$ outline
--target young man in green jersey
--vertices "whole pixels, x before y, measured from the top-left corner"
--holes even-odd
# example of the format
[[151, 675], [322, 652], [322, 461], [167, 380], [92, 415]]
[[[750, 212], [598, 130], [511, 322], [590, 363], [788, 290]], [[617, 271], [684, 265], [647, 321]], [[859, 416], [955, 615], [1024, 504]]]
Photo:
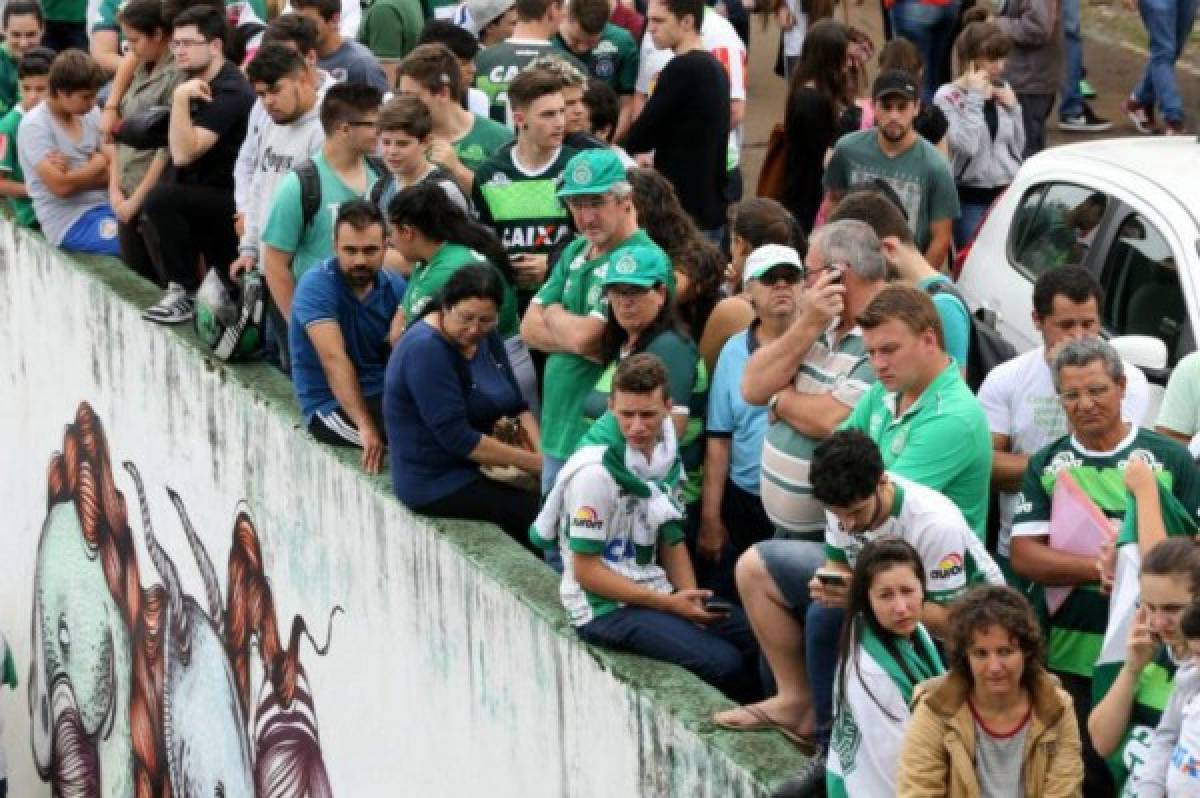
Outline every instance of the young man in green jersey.
[[461, 103], [464, 86], [461, 67], [455, 54], [443, 44], [430, 43], [417, 46], [398, 67], [398, 89], [401, 94], [411, 94], [420, 99], [429, 110], [433, 123], [430, 139], [430, 159], [452, 174], [464, 192], [469, 192], [474, 181], [475, 171], [513, 139], [512, 132], [497, 122], [469, 111]]
[[558, 243], [570, 235], [570, 220], [556, 193], [558, 179], [575, 151], [563, 145], [565, 133], [565, 103], [562, 91], [562, 77], [548, 70], [530, 69], [517, 76], [509, 90], [517, 131], [516, 141], [498, 152], [476, 172], [472, 197], [481, 222], [493, 228], [511, 255], [517, 284], [527, 300], [546, 280], [549, 255]]
[[610, 21], [611, 11], [609, 0], [572, 0], [567, 9], [567, 13], [552, 41], [561, 51], [580, 60], [586, 67], [588, 76], [611, 87], [619, 96], [620, 109], [616, 138], [622, 137], [627, 130], [631, 117], [631, 100], [636, 87], [639, 59], [638, 47], [630, 33]]
[[[475, 85], [487, 95], [491, 104], [491, 117], [495, 121], [513, 126], [510, 106], [509, 89], [513, 79], [537, 57], [557, 51], [550, 38], [558, 31], [565, 12], [565, 0], [516, 0], [518, 22], [510, 38], [483, 50], [477, 55]], [[585, 68], [575, 57], [567, 55], [579, 69]]]
[[1105, 516], [1118, 525], [1127, 511], [1126, 467], [1137, 458], [1149, 465], [1161, 487], [1175, 496], [1194, 519], [1200, 504], [1200, 476], [1188, 451], [1181, 444], [1122, 419], [1122, 402], [1128, 385], [1123, 362], [1111, 344], [1097, 337], [1068, 342], [1055, 356], [1052, 364], [1055, 385], [1072, 433], [1050, 443], [1031, 458], [1025, 471], [1012, 530], [1011, 562], [1014, 572], [1038, 585], [1070, 586], [1074, 588], [1049, 621], [1047, 664], [1073, 698], [1084, 744], [1085, 796], [1112, 794], [1111, 776], [1102, 758], [1095, 752], [1085, 726], [1092, 706], [1092, 678], [1107, 624], [1110, 603], [1099, 582], [1095, 559], [1056, 550], [1049, 545], [1053, 498], [1059, 477], [1067, 473]]
[[24, 182], [24, 177], [17, 155], [17, 134], [20, 123], [25, 113], [37, 105], [47, 93], [49, 73], [55, 54], [47, 48], [39, 47], [25, 53], [18, 66], [21, 101], [0, 119], [0, 196], [7, 198], [7, 203], [14, 219], [21, 227], [38, 228], [38, 222]]
[[0, 47], [0, 114], [17, 106], [18, 94], [18, 65], [25, 54], [41, 45], [44, 29], [44, 20], [41, 7], [35, 0], [14, 0], [5, 5], [2, 18], [4, 42]]

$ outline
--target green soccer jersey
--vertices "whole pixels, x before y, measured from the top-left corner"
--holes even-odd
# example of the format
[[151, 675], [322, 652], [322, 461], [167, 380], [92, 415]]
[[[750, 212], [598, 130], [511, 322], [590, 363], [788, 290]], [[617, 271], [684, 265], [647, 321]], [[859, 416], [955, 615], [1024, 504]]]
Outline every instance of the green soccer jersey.
[[419, 35], [424, 25], [425, 18], [420, 0], [367, 0], [363, 4], [362, 16], [357, 36], [359, 42], [369, 48], [376, 58], [395, 60], [403, 59], [416, 46]]
[[[1123, 787], [1130, 783], [1130, 777], [1136, 775], [1136, 770], [1146, 759], [1153, 735], [1173, 690], [1177, 665], [1172, 661], [1166, 646], [1161, 646], [1155, 657], [1140, 673], [1135, 686], [1134, 701], [1127, 727], [1119, 746], [1106, 760], [1113, 775], [1118, 794], [1124, 796], [1130, 793]], [[1103, 694], [1093, 690], [1093, 706], [1102, 699]]]
[[551, 42], [563, 53], [581, 61], [587, 69], [588, 76], [607, 84], [619, 95], [631, 95], [635, 92], [639, 65], [638, 47], [630, 33], [621, 27], [608, 22], [602, 31], [600, 40], [594, 48], [582, 56], [571, 50], [559, 34], [555, 34]]
[[70, 23], [84, 23], [87, 17], [88, 5], [87, 0], [42, 0], [41, 5], [46, 20], [50, 21]]
[[490, 116], [494, 121], [512, 127], [507, 95], [508, 88], [515, 76], [533, 60], [543, 55], [554, 54], [565, 58], [586, 74], [586, 67], [573, 56], [562, 52], [549, 41], [518, 39], [513, 38], [495, 44], [479, 52], [475, 57], [476, 69], [475, 87], [487, 94], [490, 105]]
[[842, 427], [863, 430], [879, 447], [885, 468], [942, 493], [956, 504], [981, 540], [985, 537], [992, 456], [991, 436], [984, 411], [962, 378], [958, 365], [951, 358], [948, 364], [911, 406], [896, 417], [898, 395], [887, 391], [883, 383], [875, 383], [858, 403]]
[[[19, 124], [25, 113], [18, 104], [0, 119], [0, 171], [6, 179], [16, 182], [24, 182], [24, 178], [17, 154], [17, 135]], [[7, 197], [7, 203], [18, 225], [28, 228], [36, 228], [38, 224], [31, 200], [27, 197]]]
[[[482, 255], [462, 245], [445, 242], [428, 262], [416, 264], [409, 279], [402, 302], [407, 326], [411, 327], [419, 318], [427, 306], [441, 291], [447, 281], [464, 266], [488, 262]], [[520, 333], [516, 294], [509, 282], [504, 280], [504, 299], [500, 309], [497, 330], [500, 336], [506, 340]]]
[[513, 132], [503, 125], [483, 116], [474, 115], [474, 123], [468, 132], [452, 145], [461, 163], [473, 172], [477, 172], [481, 166], [513, 140]]
[[312, 267], [333, 256], [334, 221], [339, 207], [342, 203], [368, 195], [371, 187], [379, 176], [364, 159], [367, 176], [367, 192], [361, 195], [346, 186], [326, 161], [322, 151], [311, 158], [316, 166], [320, 188], [320, 205], [310, 224], [304, 225], [300, 180], [294, 171], [290, 172], [279, 182], [261, 238], [263, 242], [277, 250], [293, 255], [291, 267], [293, 277], [297, 281]]
[[6, 45], [0, 45], [0, 114], [6, 113], [17, 105], [19, 98], [19, 89], [17, 65], [16, 61], [10, 53]]
[[[679, 443], [679, 453], [689, 478], [683, 487], [683, 500], [689, 504], [699, 500], [701, 486], [704, 443], [703, 433], [709, 383], [706, 365], [694, 343], [674, 331], [668, 330], [658, 335], [643, 351], [658, 356], [666, 366], [668, 377], [668, 390], [673, 406], [673, 411], [687, 409], [688, 421], [683, 439]], [[582, 409], [584, 418], [589, 426], [606, 412], [618, 361], [614, 361], [607, 366], [583, 402]]]
[[570, 216], [556, 195], [558, 178], [575, 151], [564, 146], [547, 167], [536, 173], [530, 172], [517, 163], [515, 143], [502, 149], [477, 170], [472, 190], [472, 201], [481, 222], [494, 230], [510, 254], [549, 254], [557, 244], [571, 234]]
[[[588, 428], [582, 409], [584, 401], [603, 372], [603, 366], [571, 353], [553, 353], [548, 356], [545, 367], [541, 422], [543, 451], [553, 457], [566, 460], [571, 455]], [[602, 282], [609, 260], [629, 246], [656, 246], [645, 232], [640, 229], [606, 255], [589, 259], [587, 254], [591, 244], [585, 237], [579, 236], [565, 248], [545, 283], [533, 301], [543, 305], [561, 304], [566, 311], [576, 315], [607, 319], [607, 311]]]
[[[1115, 525], [1119, 525], [1126, 511], [1127, 493], [1124, 483], [1124, 468], [1132, 457], [1143, 459], [1150, 465], [1162, 486], [1173, 494], [1193, 514], [1200, 508], [1200, 479], [1190, 455], [1181, 445], [1156, 433], [1131, 425], [1130, 434], [1111, 452], [1089, 451], [1071, 436], [1064, 436], [1040, 450], [1032, 457], [1025, 471], [1012, 536], [1048, 536], [1054, 492], [1059, 474], [1068, 473], [1080, 488]], [[1103, 641], [1109, 615], [1109, 599], [1096, 582], [1077, 586], [1051, 618], [1048, 639], [1048, 664], [1050, 669], [1091, 678]]]

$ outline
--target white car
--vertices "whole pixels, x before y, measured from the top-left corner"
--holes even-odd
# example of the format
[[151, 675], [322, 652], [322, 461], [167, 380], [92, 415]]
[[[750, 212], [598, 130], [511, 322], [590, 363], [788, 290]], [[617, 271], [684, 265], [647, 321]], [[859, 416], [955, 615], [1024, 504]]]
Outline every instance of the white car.
[[1075, 263], [1094, 273], [1105, 289], [1102, 324], [1127, 359], [1144, 368], [1154, 390], [1150, 407], [1155, 415], [1170, 368], [1194, 348], [1200, 302], [1200, 143], [1190, 137], [1099, 139], [1045, 150], [1024, 164], [1010, 187], [994, 206], [967, 255], [957, 284], [973, 309], [986, 308], [995, 313], [998, 330], [1022, 352], [1041, 344], [1032, 320], [1032, 283], [1046, 270]]

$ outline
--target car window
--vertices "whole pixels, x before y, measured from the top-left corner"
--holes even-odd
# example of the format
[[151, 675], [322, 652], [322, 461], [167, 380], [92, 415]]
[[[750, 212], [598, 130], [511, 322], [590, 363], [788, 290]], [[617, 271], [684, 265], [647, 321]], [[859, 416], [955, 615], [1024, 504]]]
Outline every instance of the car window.
[[1164, 237], [1143, 215], [1130, 211], [1122, 217], [1105, 260], [1102, 274], [1107, 293], [1103, 316], [1104, 326], [1116, 335], [1146, 335], [1160, 338], [1167, 346], [1170, 365], [1174, 365], [1184, 354], [1194, 348], [1193, 335], [1188, 322], [1188, 312], [1181, 288], [1176, 259]]
[[1018, 268], [1032, 281], [1051, 269], [1066, 265], [1081, 265], [1088, 255], [1109, 205], [1109, 197], [1102, 193], [1075, 184], [1041, 184], [1026, 194], [1016, 212], [1010, 231], [1010, 252]]

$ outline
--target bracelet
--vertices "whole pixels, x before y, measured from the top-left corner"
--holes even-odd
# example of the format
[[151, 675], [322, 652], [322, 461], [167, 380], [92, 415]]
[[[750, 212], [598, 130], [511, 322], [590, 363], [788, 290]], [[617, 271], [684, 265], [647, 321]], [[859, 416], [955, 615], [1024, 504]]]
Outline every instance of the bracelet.
[[777, 406], [780, 397], [778, 392], [774, 393], [776, 394], [772, 394], [767, 403], [767, 407], [770, 413], [777, 413]]

